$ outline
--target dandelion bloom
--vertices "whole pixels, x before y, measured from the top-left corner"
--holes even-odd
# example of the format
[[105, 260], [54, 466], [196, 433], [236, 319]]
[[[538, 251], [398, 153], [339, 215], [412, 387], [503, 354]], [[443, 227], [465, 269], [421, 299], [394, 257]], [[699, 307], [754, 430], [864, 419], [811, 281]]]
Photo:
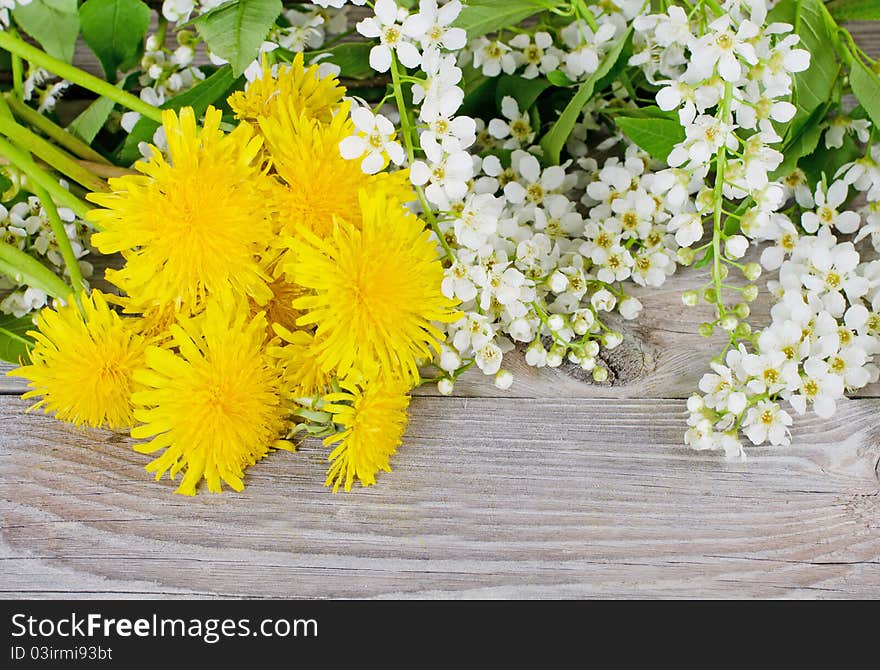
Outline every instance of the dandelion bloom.
[[458, 318], [451, 301], [440, 291], [444, 270], [439, 260], [437, 246], [421, 220], [404, 208], [400, 202], [384, 194], [361, 191], [360, 196], [361, 221], [359, 226], [337, 217], [332, 235], [323, 240], [308, 234], [297, 248], [297, 260], [284, 268], [299, 285], [311, 290], [312, 294], [296, 300], [293, 306], [307, 313], [297, 321], [299, 326], [315, 325], [319, 362], [324, 370], [344, 377], [353, 369], [363, 371], [378, 363], [385, 373], [394, 372], [414, 383], [419, 377], [417, 366], [419, 359], [431, 358], [431, 348], [438, 350], [444, 334], [431, 322], [452, 322]]
[[22, 377], [30, 381], [32, 390], [23, 395], [25, 399], [36, 397], [42, 398], [30, 409], [42, 408], [47, 412], [54, 412], [56, 418], [79, 426], [104, 427], [114, 429], [130, 427], [134, 421], [131, 397], [134, 386], [133, 372], [143, 364], [147, 341], [140, 333], [139, 319], [122, 318], [110, 308], [104, 296], [98, 290], [81, 297], [82, 313], [73, 301], [56, 309], [44, 308], [37, 318], [37, 331], [28, 333], [36, 340], [30, 352], [31, 363], [10, 372], [10, 376]]
[[349, 492], [356, 478], [365, 486], [375, 484], [375, 476], [378, 471], [390, 471], [389, 460], [401, 443], [407, 423], [407, 410], [410, 399], [406, 383], [394, 378], [380, 377], [367, 381], [354, 381], [350, 379], [340, 383], [340, 391], [326, 395], [323, 410], [331, 414], [335, 423], [344, 427], [341, 433], [325, 438], [324, 445], [338, 444], [328, 457], [331, 463], [325, 485], [333, 485], [334, 493], [341, 485]]
[[205, 311], [197, 317], [184, 318], [170, 329], [171, 339], [161, 347], [151, 346], [146, 351], [146, 367], [135, 372], [135, 378], [145, 389], [134, 394], [135, 418], [144, 423], [131, 430], [132, 438], [153, 438], [150, 442], [134, 447], [141, 453], [165, 451], [147, 466], [147, 470], [156, 472], [157, 480], [169, 469], [172, 480], [180, 470], [184, 474], [177, 493], [194, 495], [198, 483], [204, 478], [210, 491], [220, 493], [222, 481], [238, 492], [242, 490], [244, 469], [266, 455], [272, 448], [292, 450], [292, 445], [279, 437], [286, 431], [287, 407], [280, 395], [280, 375], [276, 364], [265, 352], [266, 321], [262, 314], [252, 319], [245, 307], [213, 299], [208, 302]]
[[318, 65], [304, 67], [302, 53], [297, 53], [291, 65], [272, 68], [264, 59], [260, 78], [250, 82], [245, 90], [234, 93], [229, 97], [228, 102], [238, 118], [244, 121], [255, 123], [261, 119], [276, 116], [279, 106], [287, 108], [288, 113], [300, 114], [325, 123], [330, 121], [335, 111], [340, 107], [345, 90], [333, 76], [320, 77]]
[[245, 123], [227, 135], [220, 130], [221, 111], [209, 107], [202, 128], [198, 129], [192, 108], [182, 108], [179, 117], [171, 110], [162, 113], [168, 144], [168, 161], [156, 150], [150, 159], [135, 166], [143, 175], [110, 179], [111, 194], [90, 194], [89, 199], [107, 209], [93, 210], [88, 218], [104, 229], [91, 238], [102, 254], [121, 252], [127, 261], [123, 269], [107, 272], [108, 279], [126, 292], [135, 303], [145, 307], [174, 305], [197, 312], [208, 294], [233, 291], [262, 303], [272, 297], [259, 262], [273, 228], [264, 204], [270, 180], [262, 173], [259, 160], [261, 141]]
[[318, 360], [318, 350], [314, 336], [310, 333], [302, 330], [291, 331], [277, 324], [273, 327], [281, 341], [281, 345], [268, 347], [268, 354], [278, 360], [282, 368], [282, 390], [291, 397], [298, 398], [309, 397], [319, 394], [329, 384], [330, 375], [323, 370]]

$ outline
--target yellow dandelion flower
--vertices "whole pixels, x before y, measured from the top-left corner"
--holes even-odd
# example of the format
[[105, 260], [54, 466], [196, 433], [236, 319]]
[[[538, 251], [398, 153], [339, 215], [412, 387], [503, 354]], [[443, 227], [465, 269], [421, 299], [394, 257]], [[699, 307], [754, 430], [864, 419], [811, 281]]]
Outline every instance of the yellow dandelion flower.
[[273, 328], [276, 324], [290, 330], [296, 330], [296, 321], [304, 312], [293, 307], [293, 301], [306, 294], [305, 289], [288, 281], [284, 276], [279, 276], [268, 286], [273, 296], [262, 307], [252, 303], [252, 310], [254, 314], [264, 310], [268, 326], [267, 334], [271, 337], [275, 334]]
[[274, 330], [281, 340], [281, 345], [268, 347], [268, 354], [277, 359], [283, 370], [282, 389], [289, 397], [296, 398], [311, 397], [320, 394], [330, 383], [330, 375], [323, 370], [318, 360], [318, 351], [315, 338], [311, 333], [301, 330], [291, 331], [276, 324]]
[[144, 174], [110, 179], [111, 194], [90, 194], [89, 199], [106, 209], [93, 210], [88, 217], [105, 229], [91, 238], [103, 254], [122, 252], [127, 262], [122, 270], [107, 272], [108, 278], [141, 305], [159, 307], [173, 304], [180, 308], [196, 310], [207, 294], [233, 291], [264, 303], [271, 295], [258, 260], [273, 229], [264, 205], [271, 180], [262, 173], [258, 158], [262, 139], [253, 136], [253, 130], [244, 124], [227, 135], [220, 130], [221, 111], [209, 107], [202, 128], [198, 129], [192, 108], [183, 108], [178, 118], [170, 109], [162, 114], [169, 147], [169, 161], [156, 151], [150, 160], [135, 167]]
[[172, 479], [183, 470], [183, 478], [176, 492], [194, 496], [197, 484], [204, 478], [210, 491], [220, 493], [223, 481], [236, 491], [242, 490], [244, 469], [263, 457], [273, 448], [292, 450], [292, 444], [279, 438], [286, 429], [287, 408], [280, 395], [280, 375], [276, 364], [264, 351], [266, 324], [263, 314], [251, 319], [240, 305], [214, 299], [208, 301], [204, 314], [183, 320], [171, 327], [171, 340], [162, 347], [152, 346], [146, 350], [146, 367], [135, 372], [135, 379], [145, 389], [134, 393], [135, 418], [144, 424], [131, 429], [131, 436], [138, 439], [154, 438], [149, 442], [135, 447], [141, 453], [164, 452], [145, 467], [155, 473], [157, 481], [168, 470]]
[[318, 65], [304, 67], [303, 53], [298, 53], [289, 66], [279, 65], [274, 73], [264, 57], [260, 78], [250, 82], [245, 90], [234, 93], [229, 97], [228, 102], [238, 118], [244, 121], [255, 123], [261, 119], [279, 115], [279, 111], [297, 116], [304, 113], [307, 117], [328, 123], [336, 110], [340, 107], [345, 91], [335, 76], [320, 77]]
[[350, 217], [358, 208], [358, 192], [361, 188], [382, 190], [405, 201], [415, 199], [405, 170], [375, 178], [362, 172], [358, 161], [344, 160], [339, 151], [339, 141], [355, 132], [346, 110], [337, 114], [329, 124], [323, 124], [304, 115], [296, 116], [283, 115], [260, 119], [260, 124], [274, 168], [285, 183], [273, 192], [282, 234], [295, 236], [305, 229], [320, 237], [326, 237], [332, 229], [334, 216]]
[[334, 422], [343, 426], [343, 431], [324, 440], [326, 446], [338, 443], [329, 456], [331, 463], [325, 485], [332, 485], [335, 493], [342, 484], [345, 491], [350, 491], [355, 478], [364, 486], [375, 484], [375, 476], [378, 471], [391, 471], [389, 460], [401, 443], [407, 424], [407, 409], [410, 401], [407, 384], [396, 379], [382, 377], [364, 382], [349, 380], [340, 383], [341, 391], [324, 396], [327, 403], [322, 409], [332, 415]]
[[441, 292], [443, 273], [436, 245], [421, 221], [398, 202], [382, 194], [362, 191], [360, 195], [361, 225], [356, 226], [338, 218], [332, 235], [324, 241], [308, 234], [297, 247], [297, 260], [284, 268], [299, 285], [312, 290], [313, 294], [296, 300], [293, 306], [307, 313], [296, 322], [301, 326], [315, 326], [319, 361], [324, 370], [345, 377], [352, 369], [364, 371], [377, 364], [385, 374], [396, 374], [409, 381], [418, 380], [417, 361], [431, 356], [431, 347], [437, 351], [443, 335], [431, 322], [451, 322], [457, 318], [453, 305]]
[[121, 317], [110, 308], [104, 296], [97, 290], [81, 298], [82, 314], [73, 302], [57, 309], [44, 308], [37, 318], [37, 331], [29, 333], [36, 341], [30, 353], [31, 363], [7, 374], [29, 380], [31, 389], [22, 398], [41, 398], [31, 409], [43, 408], [44, 412], [53, 412], [58, 419], [80, 426], [104, 427], [113, 429], [128, 428], [134, 423], [132, 397], [134, 370], [143, 364], [147, 341], [140, 333], [139, 320]]

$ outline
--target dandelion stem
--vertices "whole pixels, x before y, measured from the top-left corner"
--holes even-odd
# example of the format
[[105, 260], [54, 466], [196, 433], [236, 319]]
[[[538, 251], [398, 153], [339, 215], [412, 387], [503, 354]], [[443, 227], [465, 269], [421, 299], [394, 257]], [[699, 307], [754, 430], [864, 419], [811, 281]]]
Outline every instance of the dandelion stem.
[[107, 165], [112, 165], [107, 159], [73, 134], [53, 122], [47, 117], [32, 108], [13, 95], [6, 94], [6, 100], [15, 115], [24, 122], [44, 133], [61, 146], [82, 159]]
[[80, 296], [84, 289], [84, 284], [78, 261], [74, 252], [63, 222], [53, 201], [47, 192], [39, 186], [33, 185], [34, 193], [40, 200], [46, 213], [60, 252], [67, 268], [74, 294], [75, 301], [79, 304]]
[[67, 299], [71, 293], [71, 288], [53, 272], [33, 257], [4, 241], [0, 240], [0, 270], [9, 275], [16, 283], [23, 284], [39, 289], [56, 298]]
[[90, 211], [90, 206], [62, 187], [54, 177], [37, 166], [33, 159], [28, 156], [5, 138], [0, 138], [0, 154], [16, 167], [27, 175], [31, 182], [43, 188], [59, 204], [72, 210], [78, 217], [85, 218], [86, 213]]
[[55, 58], [5, 31], [0, 31], [0, 47], [28, 61], [99, 95], [110, 99], [156, 122], [161, 124], [161, 110], [146, 103], [136, 96], [129, 93], [104, 80], [94, 76], [61, 60]]
[[5, 115], [0, 115], [0, 132], [8, 138], [14, 140], [17, 145], [35, 155], [47, 164], [79, 184], [91, 191], [106, 191], [108, 187], [106, 183], [77, 162], [67, 153], [13, 120]]

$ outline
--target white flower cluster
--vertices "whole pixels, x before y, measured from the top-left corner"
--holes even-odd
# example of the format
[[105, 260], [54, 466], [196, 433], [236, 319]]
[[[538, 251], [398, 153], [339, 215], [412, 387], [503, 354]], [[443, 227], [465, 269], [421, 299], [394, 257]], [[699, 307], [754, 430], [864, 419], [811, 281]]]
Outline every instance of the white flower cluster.
[[37, 101], [37, 110], [41, 113], [53, 110], [60, 97], [69, 86], [70, 82], [59, 78], [46, 70], [28, 63], [27, 68], [27, 73], [22, 83], [22, 96], [24, 101]]
[[[37, 197], [30, 196], [25, 200], [16, 202], [8, 208], [0, 203], [0, 239], [36, 257], [62, 277], [66, 276], [66, 268], [46, 213]], [[0, 291], [5, 295], [0, 302], [0, 312], [20, 317], [46, 306], [49, 301], [47, 294], [40, 289], [26, 286], [7, 276], [0, 276]], [[73, 211], [59, 206], [58, 211], [76, 258], [81, 259], [90, 253], [90, 228], [83, 222], [76, 219]], [[78, 264], [84, 277], [88, 278], [94, 273], [89, 261], [79, 259]]]

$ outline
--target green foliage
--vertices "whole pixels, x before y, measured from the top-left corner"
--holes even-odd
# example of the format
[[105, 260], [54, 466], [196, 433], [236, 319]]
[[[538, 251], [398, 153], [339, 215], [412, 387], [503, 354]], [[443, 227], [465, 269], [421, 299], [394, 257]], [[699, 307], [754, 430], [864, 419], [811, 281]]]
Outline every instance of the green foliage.
[[854, 57], [850, 77], [850, 82], [853, 92], [871, 120], [875, 128], [880, 126], [880, 76], [864, 64], [860, 59]]
[[672, 117], [656, 115], [641, 118], [626, 116], [615, 116], [615, 122], [621, 131], [643, 150], [649, 153], [653, 157], [665, 161], [675, 146], [685, 139], [685, 132], [676, 116]]
[[27, 331], [35, 329], [30, 317], [17, 318], [10, 315], [0, 315], [0, 360], [17, 364], [28, 361], [29, 355], [29, 347], [33, 345], [33, 340], [27, 335]]
[[86, 0], [79, 9], [79, 15], [83, 38], [102, 63], [107, 79], [114, 82], [118, 69], [127, 70], [136, 66], [143, 51], [143, 43], [149, 26], [151, 13], [149, 7], [140, 0]]
[[469, 0], [454, 24], [466, 30], [469, 38], [473, 39], [511, 26], [515, 26], [536, 13], [556, 7], [565, 3], [553, 0], [487, 0]]
[[105, 96], [95, 100], [68, 125], [67, 130], [74, 135], [90, 145], [106, 122], [116, 103]]
[[509, 75], [502, 75], [498, 79], [495, 91], [495, 100], [496, 106], [500, 111], [502, 98], [509, 96], [514, 98], [517, 102], [519, 109], [523, 111], [531, 108], [543, 91], [551, 86], [550, 82], [543, 78], [527, 79], [519, 76]]
[[828, 12], [838, 21], [863, 20], [880, 20], [880, 2], [877, 0], [832, 0], [827, 6]]
[[548, 164], [556, 164], [560, 162], [561, 151], [584, 107], [597, 91], [597, 84], [614, 68], [631, 38], [632, 31], [631, 27], [607, 53], [596, 71], [586, 80], [581, 84], [571, 101], [567, 105], [558, 119], [541, 141], [545, 159]]
[[281, 0], [238, 0], [221, 5], [217, 8], [198, 17], [193, 23], [213, 53], [229, 62], [234, 76], [239, 76], [259, 54], [259, 48], [277, 19], [282, 9]]
[[368, 42], [344, 42], [331, 48], [305, 53], [303, 58], [307, 64], [313, 58], [324, 53], [329, 55], [328, 61], [341, 68], [340, 77], [358, 80], [370, 78], [376, 74], [369, 65], [369, 53], [373, 45]]
[[[179, 109], [186, 106], [192, 106], [197, 116], [204, 113], [208, 106], [214, 103], [219, 99], [223, 99], [236, 87], [237, 79], [233, 74], [230, 66], [226, 65], [191, 89], [167, 101], [161, 108], [166, 109]], [[118, 153], [118, 159], [120, 163], [129, 164], [141, 157], [137, 145], [143, 141], [151, 141], [152, 136], [159, 124], [143, 117], [137, 122]]]
[[17, 25], [41, 45], [48, 54], [69, 63], [73, 60], [75, 45], [80, 29], [80, 21], [77, 11], [77, 0], [32, 0], [29, 4], [16, 6], [12, 13]]

